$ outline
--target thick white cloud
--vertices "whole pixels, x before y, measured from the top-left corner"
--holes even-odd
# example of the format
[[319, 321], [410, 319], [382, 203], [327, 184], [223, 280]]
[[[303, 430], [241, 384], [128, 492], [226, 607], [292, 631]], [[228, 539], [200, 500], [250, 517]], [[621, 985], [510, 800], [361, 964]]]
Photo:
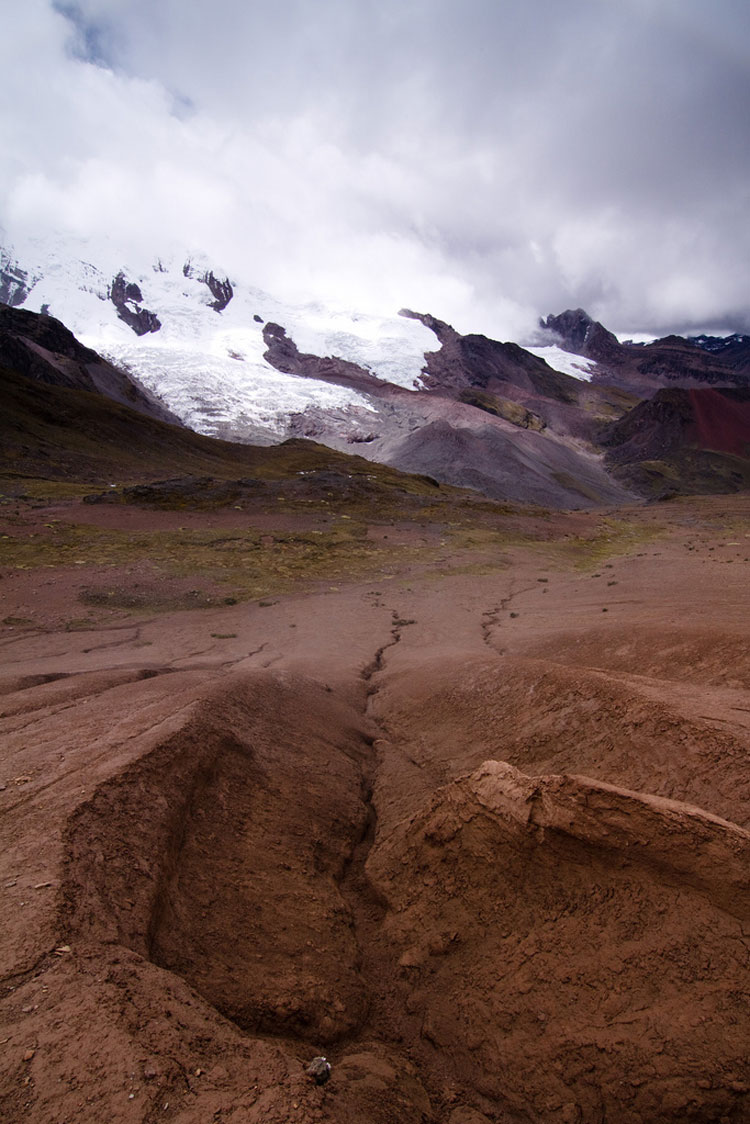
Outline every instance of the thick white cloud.
[[750, 191], [748, 130], [750, 13], [743, 0], [652, 0], [538, 0], [499, 4], [491, 0], [335, 0], [215, 0], [210, 6], [193, 0], [27, 0], [6, 16], [0, 54], [6, 90], [0, 126], [0, 220], [12, 234], [56, 228], [97, 237], [108, 233], [134, 252], [155, 254], [175, 246], [204, 250], [247, 280], [288, 296], [315, 295], [388, 312], [405, 304], [430, 310], [463, 328], [517, 336], [541, 314], [581, 304], [614, 329], [626, 331], [713, 324], [750, 329]]

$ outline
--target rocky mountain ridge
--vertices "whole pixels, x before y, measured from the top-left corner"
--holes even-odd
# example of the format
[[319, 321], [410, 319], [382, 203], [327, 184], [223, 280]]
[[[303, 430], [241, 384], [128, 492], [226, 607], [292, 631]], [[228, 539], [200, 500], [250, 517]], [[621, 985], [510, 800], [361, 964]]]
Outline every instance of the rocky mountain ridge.
[[707, 336], [685, 337], [670, 335], [647, 344], [621, 341], [581, 308], [540, 320], [540, 329], [556, 340], [563, 349], [596, 361], [597, 367], [592, 380], [619, 386], [644, 398], [664, 386], [745, 386], [750, 384], [750, 337], [737, 334], [724, 338]]

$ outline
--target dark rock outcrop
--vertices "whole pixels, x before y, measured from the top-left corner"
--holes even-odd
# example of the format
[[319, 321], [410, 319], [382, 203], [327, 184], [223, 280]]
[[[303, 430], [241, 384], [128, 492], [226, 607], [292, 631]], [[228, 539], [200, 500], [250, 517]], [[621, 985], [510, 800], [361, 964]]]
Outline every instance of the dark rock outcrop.
[[203, 275], [200, 279], [208, 287], [214, 298], [210, 305], [215, 311], [220, 312], [226, 308], [233, 296], [233, 286], [227, 277], [221, 280], [214, 275], [213, 271], [209, 271]]
[[17, 263], [12, 261], [3, 253], [0, 257], [0, 303], [6, 304], [12, 307], [18, 307], [24, 303], [29, 293], [33, 281], [31, 281], [27, 272], [19, 267]]
[[404, 308], [399, 311], [399, 315], [405, 318], [418, 321], [435, 333], [439, 342], [444, 345], [453, 343], [460, 339], [460, 335], [452, 326], [428, 313], [419, 313], [409, 309]]
[[517, 390], [535, 395], [539, 394], [562, 402], [576, 403], [581, 385], [580, 380], [553, 370], [546, 362], [513, 343], [503, 343], [479, 334], [461, 335], [449, 325], [429, 315], [402, 309], [400, 315], [419, 321], [435, 333], [441, 345], [440, 349], [425, 355], [426, 364], [422, 376], [425, 386], [432, 390], [460, 394], [469, 387], [481, 390]]
[[726, 343], [714, 337], [697, 337], [693, 340], [674, 335], [667, 336], [648, 344], [620, 343], [616, 336], [590, 317], [583, 309], [575, 309], [540, 320], [540, 326], [563, 349], [596, 361], [597, 367], [592, 376], [592, 384], [614, 386], [643, 398], [651, 396], [659, 387], [746, 386], [750, 381], [750, 344], [747, 337], [728, 337]]
[[117, 312], [118, 317], [132, 329], [138, 336], [158, 331], [161, 327], [161, 323], [155, 314], [142, 306], [143, 298], [139, 285], [127, 281], [122, 270], [114, 278], [109, 289], [109, 297]]
[[127, 504], [167, 510], [177, 510], [185, 508], [208, 510], [227, 506], [250, 494], [254, 495], [268, 491], [263, 480], [244, 479], [232, 481], [218, 479], [208, 476], [186, 476], [124, 487], [121, 491], [109, 489], [105, 492], [86, 495], [83, 502], [90, 505], [110, 504]]
[[615, 335], [604, 328], [602, 324], [592, 319], [585, 310], [579, 308], [575, 310], [568, 310], [556, 316], [552, 315], [540, 320], [540, 328], [554, 333], [563, 349], [596, 361], [610, 362], [619, 357], [621, 346]]
[[332, 356], [322, 357], [301, 352], [282, 326], [269, 320], [263, 327], [263, 338], [267, 348], [264, 357], [269, 364], [281, 372], [324, 381], [357, 390], [361, 393], [380, 396], [389, 396], [400, 393], [407, 395], [411, 392], [396, 388], [373, 375], [358, 364]]
[[688, 337], [688, 342], [720, 358], [722, 362], [736, 370], [744, 372], [750, 372], [750, 335], [736, 333], [727, 337], [718, 337], [703, 335], [695, 337]]
[[558, 434], [591, 441], [597, 428], [604, 419], [619, 415], [634, 404], [634, 399], [614, 392], [608, 387], [598, 386], [553, 369], [542, 359], [514, 343], [500, 342], [479, 334], [461, 335], [448, 325], [430, 315], [402, 309], [401, 315], [418, 320], [435, 332], [441, 346], [438, 350], [426, 354], [422, 380], [427, 390], [466, 402], [525, 427], [554, 430]]
[[195, 280], [207, 286], [214, 299], [208, 305], [217, 312], [222, 312], [230, 302], [234, 294], [233, 287], [228, 277], [219, 278], [210, 270], [198, 273], [189, 258], [184, 264], [182, 270], [184, 276]]
[[51, 317], [7, 306], [0, 306], [0, 357], [4, 365], [28, 377], [55, 385], [63, 385], [93, 391], [97, 389], [90, 370], [93, 365], [102, 362], [97, 353], [81, 344], [61, 322]]

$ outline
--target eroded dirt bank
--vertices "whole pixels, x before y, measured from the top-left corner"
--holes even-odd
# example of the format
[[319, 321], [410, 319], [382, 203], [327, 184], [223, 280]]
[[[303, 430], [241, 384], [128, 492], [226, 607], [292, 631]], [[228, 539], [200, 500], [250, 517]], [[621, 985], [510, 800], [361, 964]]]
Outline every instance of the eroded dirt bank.
[[[9, 623], [2, 637], [0, 883], [3, 889], [0, 1107], [9, 1124], [120, 1121], [377, 1124], [742, 1122], [750, 1118], [749, 926], [750, 657], [747, 601], [750, 509], [746, 499], [721, 499], [635, 513], [643, 531], [629, 546], [585, 560], [539, 546], [517, 546], [467, 572], [466, 550], [429, 574], [413, 566], [367, 581], [257, 603], [113, 618], [65, 629], [55, 622], [73, 614], [75, 571], [17, 574], [3, 584], [11, 621], [38, 609], [37, 627]], [[304, 1068], [320, 1052], [333, 1064], [331, 1081], [317, 1088]]]

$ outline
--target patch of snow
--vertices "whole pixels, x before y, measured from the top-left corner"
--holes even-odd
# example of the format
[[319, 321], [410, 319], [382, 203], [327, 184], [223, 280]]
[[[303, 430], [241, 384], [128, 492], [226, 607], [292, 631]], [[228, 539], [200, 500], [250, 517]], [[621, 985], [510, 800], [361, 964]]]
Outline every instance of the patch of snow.
[[572, 376], [584, 381], [590, 381], [597, 368], [596, 362], [566, 351], [556, 345], [550, 345], [541, 347], [533, 346], [526, 347], [527, 351], [536, 356], [545, 360], [549, 366], [558, 371]]

